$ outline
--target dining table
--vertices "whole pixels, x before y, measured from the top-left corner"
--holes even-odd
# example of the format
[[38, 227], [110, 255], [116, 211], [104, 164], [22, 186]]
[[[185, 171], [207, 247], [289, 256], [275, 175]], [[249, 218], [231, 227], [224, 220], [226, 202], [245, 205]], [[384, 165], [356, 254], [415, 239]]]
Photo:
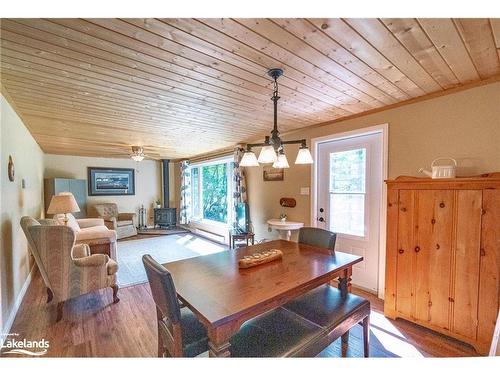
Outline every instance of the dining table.
[[[276, 240], [240, 248], [236, 251], [226, 251], [167, 263], [163, 264], [172, 275], [179, 300], [190, 309], [207, 329], [209, 341], [209, 357], [230, 357], [230, 339], [239, 329], [244, 322], [284, 304], [319, 286], [338, 278], [338, 286], [344, 295], [349, 292], [353, 265], [364, 260], [361, 256], [284, 240]], [[239, 268], [238, 261], [246, 256], [275, 249], [283, 253], [282, 257], [271, 262], [248, 268]]]

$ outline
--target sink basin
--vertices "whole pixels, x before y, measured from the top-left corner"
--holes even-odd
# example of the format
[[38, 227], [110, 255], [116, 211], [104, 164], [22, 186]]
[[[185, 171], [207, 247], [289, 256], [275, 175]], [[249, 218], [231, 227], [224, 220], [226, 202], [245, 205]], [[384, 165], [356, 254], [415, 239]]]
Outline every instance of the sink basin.
[[281, 238], [283, 238], [289, 241], [291, 237], [291, 230], [297, 230], [304, 226], [304, 223], [300, 222], [290, 221], [288, 220], [282, 221], [279, 219], [269, 219], [267, 222], [269, 232], [273, 229], [277, 230], [279, 233]]

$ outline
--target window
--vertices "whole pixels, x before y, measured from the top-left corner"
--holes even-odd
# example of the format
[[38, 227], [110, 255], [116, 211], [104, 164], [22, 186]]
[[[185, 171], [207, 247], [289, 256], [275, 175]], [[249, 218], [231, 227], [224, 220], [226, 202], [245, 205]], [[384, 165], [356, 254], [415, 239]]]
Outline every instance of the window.
[[365, 209], [366, 187], [366, 148], [330, 153], [330, 230], [339, 233], [364, 237], [365, 235]]
[[232, 159], [221, 160], [203, 163], [191, 167], [191, 204], [192, 216], [194, 220], [208, 220], [223, 223], [230, 223], [232, 210], [228, 210], [228, 207], [232, 207], [232, 174], [233, 164]]

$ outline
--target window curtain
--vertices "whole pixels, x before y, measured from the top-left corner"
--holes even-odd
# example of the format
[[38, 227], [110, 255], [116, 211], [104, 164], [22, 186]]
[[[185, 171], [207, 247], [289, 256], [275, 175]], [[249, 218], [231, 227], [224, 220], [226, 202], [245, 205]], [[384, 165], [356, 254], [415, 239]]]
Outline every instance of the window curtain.
[[191, 212], [191, 175], [189, 165], [189, 161], [182, 161], [180, 168], [181, 172], [180, 203], [180, 224], [189, 224], [190, 220]]
[[236, 210], [237, 204], [243, 202], [247, 202], [246, 180], [243, 169], [239, 164], [243, 155], [243, 150], [237, 147], [234, 152], [233, 182], [233, 211], [232, 215], [233, 219], [233, 227], [236, 227], [237, 223], [236, 221], [237, 219]]

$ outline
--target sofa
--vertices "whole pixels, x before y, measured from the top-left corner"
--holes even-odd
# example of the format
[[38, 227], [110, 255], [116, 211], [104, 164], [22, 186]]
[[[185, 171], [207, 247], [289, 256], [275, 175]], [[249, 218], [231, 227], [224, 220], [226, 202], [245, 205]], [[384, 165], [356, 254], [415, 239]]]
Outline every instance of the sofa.
[[58, 224], [54, 225], [46, 222], [42, 226], [36, 219], [26, 216], [21, 218], [20, 223], [28, 241], [29, 249], [34, 258], [47, 289], [47, 304], [54, 299], [57, 304], [57, 322], [62, 318], [63, 306], [66, 300], [100, 289], [110, 287], [113, 291], [113, 303], [118, 302], [118, 290], [116, 273], [118, 269], [118, 263], [105, 254], [91, 254], [88, 244], [76, 244], [76, 233], [71, 227]]
[[[91, 218], [77, 219], [70, 213], [66, 215], [68, 219], [67, 226], [69, 227], [74, 231], [76, 244], [88, 244], [92, 254], [99, 253], [103, 253], [109, 255], [111, 259], [117, 261], [116, 249], [117, 251], [117, 235], [115, 231], [106, 227], [103, 219], [97, 218]], [[57, 214], [53, 219], [60, 225], [64, 225], [64, 214]]]
[[117, 205], [114, 203], [104, 203], [100, 204], [97, 204], [93, 207], [98, 217], [104, 220], [104, 224], [110, 229], [116, 231], [117, 235], [117, 239], [129, 237], [137, 235], [137, 231], [134, 222], [136, 217], [136, 213], [119, 213]]

